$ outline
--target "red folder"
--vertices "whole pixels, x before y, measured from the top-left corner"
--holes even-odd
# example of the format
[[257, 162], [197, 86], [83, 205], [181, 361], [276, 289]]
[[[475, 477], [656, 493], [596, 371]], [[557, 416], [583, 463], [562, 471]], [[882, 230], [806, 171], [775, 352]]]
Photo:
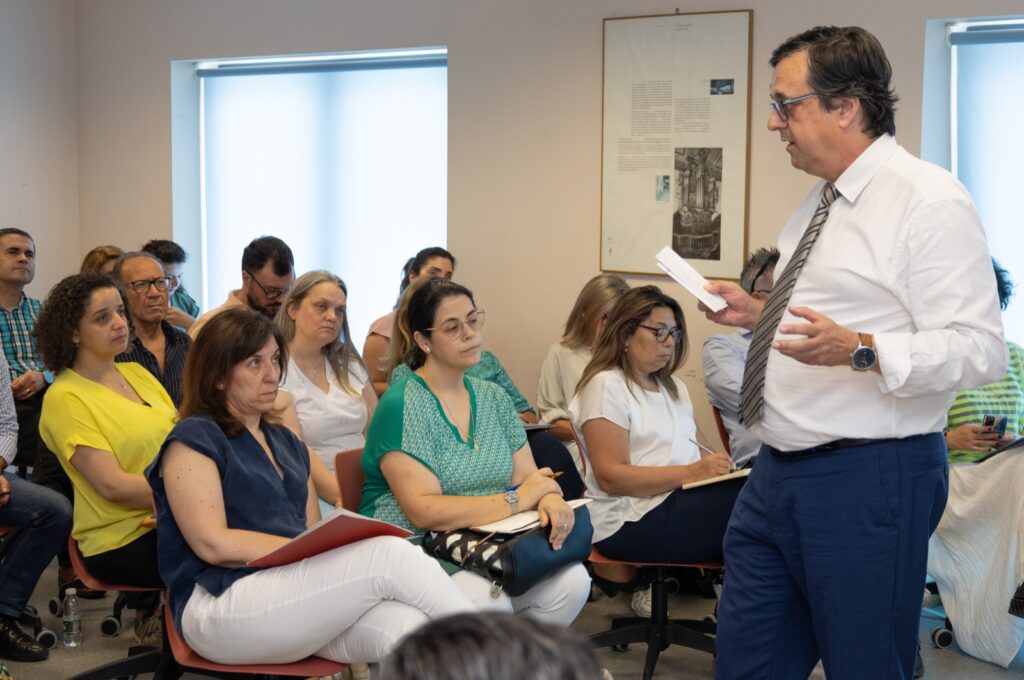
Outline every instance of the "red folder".
[[405, 539], [411, 535], [410, 531], [387, 522], [370, 518], [340, 508], [281, 547], [262, 557], [249, 562], [249, 566], [267, 568], [293, 563], [334, 548], [377, 536], [393, 536]]

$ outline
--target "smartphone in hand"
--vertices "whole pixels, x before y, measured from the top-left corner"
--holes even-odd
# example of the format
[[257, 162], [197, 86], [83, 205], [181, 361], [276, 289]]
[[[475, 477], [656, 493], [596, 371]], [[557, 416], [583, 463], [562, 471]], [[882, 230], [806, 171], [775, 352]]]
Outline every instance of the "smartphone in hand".
[[983, 422], [983, 426], [988, 428], [991, 433], [998, 434], [1001, 438], [1005, 432], [1007, 425], [1007, 417], [1003, 416], [985, 415]]

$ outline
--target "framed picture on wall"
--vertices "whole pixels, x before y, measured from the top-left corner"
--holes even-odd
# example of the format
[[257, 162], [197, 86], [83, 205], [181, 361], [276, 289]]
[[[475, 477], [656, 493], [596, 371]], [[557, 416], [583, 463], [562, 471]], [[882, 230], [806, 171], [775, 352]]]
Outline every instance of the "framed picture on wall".
[[747, 245], [752, 10], [604, 19], [601, 270], [660, 275], [653, 255], [668, 245], [706, 277], [736, 279], [744, 261]]

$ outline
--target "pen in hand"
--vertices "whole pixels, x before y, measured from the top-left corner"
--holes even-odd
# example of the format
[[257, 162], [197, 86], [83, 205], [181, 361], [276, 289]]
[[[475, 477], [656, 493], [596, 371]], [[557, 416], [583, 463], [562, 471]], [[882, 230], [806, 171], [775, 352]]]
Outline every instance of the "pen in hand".
[[[506, 491], [516, 491], [521, 486], [522, 482], [513, 486], [506, 487]], [[551, 479], [556, 479], [563, 474], [563, 471], [558, 471], [551, 474]]]
[[[694, 444], [701, 449], [710, 454], [716, 453], [716, 452], [701, 444], [694, 439], [689, 437], [689, 441]], [[730, 468], [730, 472], [736, 472], [739, 468], [734, 463]]]

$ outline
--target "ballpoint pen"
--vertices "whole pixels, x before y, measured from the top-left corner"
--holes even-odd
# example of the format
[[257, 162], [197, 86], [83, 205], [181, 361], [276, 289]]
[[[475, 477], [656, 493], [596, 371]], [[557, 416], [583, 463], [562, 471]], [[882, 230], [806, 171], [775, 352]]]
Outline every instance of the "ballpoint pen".
[[[708, 453], [716, 453], [716, 452], [701, 444], [694, 439], [689, 437], [689, 441]], [[730, 468], [730, 472], [736, 472], [739, 468], [734, 463]]]

